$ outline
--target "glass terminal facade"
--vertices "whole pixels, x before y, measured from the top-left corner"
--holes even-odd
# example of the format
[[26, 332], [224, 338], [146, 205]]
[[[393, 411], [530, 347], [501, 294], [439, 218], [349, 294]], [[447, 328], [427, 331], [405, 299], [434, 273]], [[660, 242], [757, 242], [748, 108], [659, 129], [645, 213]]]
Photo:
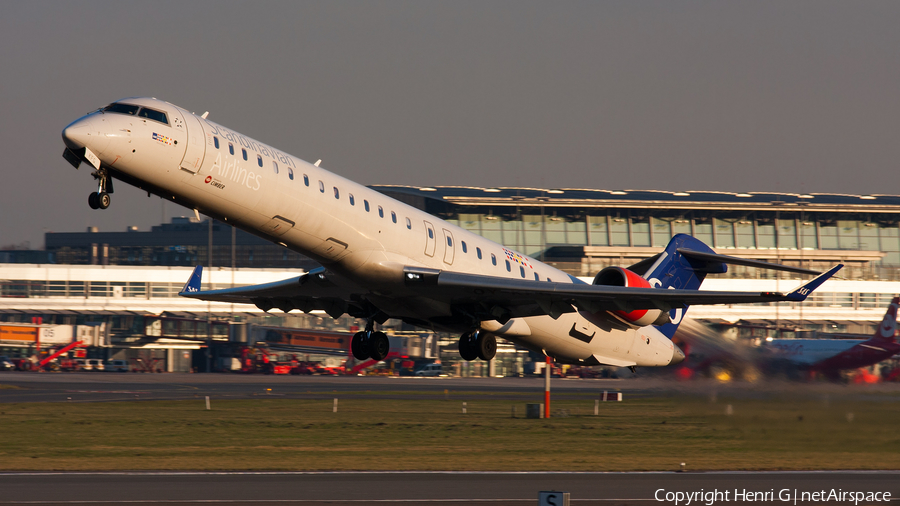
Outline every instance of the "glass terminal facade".
[[[608, 262], [597, 261], [592, 266], [621, 265], [620, 258], [645, 258], [649, 256], [636, 248], [663, 248], [675, 234], [682, 233], [694, 236], [723, 253], [774, 260], [773, 252], [784, 252], [781, 263], [809, 265], [812, 269], [829, 265], [838, 260], [866, 265], [857, 276], [873, 279], [900, 279], [900, 196], [857, 196], [853, 195], [696, 192], [618, 191], [574, 189], [546, 190], [523, 188], [492, 188], [373, 186], [378, 190], [439, 216], [452, 223], [533, 257], [553, 263], [566, 257], [571, 262], [607, 247], [621, 252]], [[580, 250], [564, 249], [573, 246], [585, 247]]]

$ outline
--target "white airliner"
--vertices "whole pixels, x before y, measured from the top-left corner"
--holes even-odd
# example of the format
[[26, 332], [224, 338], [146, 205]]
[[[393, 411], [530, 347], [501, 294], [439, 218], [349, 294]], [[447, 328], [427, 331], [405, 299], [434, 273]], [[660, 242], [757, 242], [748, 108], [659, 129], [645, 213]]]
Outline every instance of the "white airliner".
[[264, 310], [323, 310], [335, 319], [345, 313], [367, 321], [366, 329], [353, 337], [350, 350], [359, 359], [384, 359], [390, 348], [385, 333], [373, 330], [375, 324], [395, 317], [417, 326], [460, 332], [459, 351], [465, 360], [490, 360], [495, 355], [497, 335], [567, 364], [624, 366], [662, 366], [683, 361], [683, 352], [669, 340], [689, 305], [801, 300], [841, 268], [841, 264], [789, 293], [715, 292], [697, 290], [708, 272], [725, 272], [727, 262], [815, 274], [811, 271], [719, 255], [694, 237], [677, 234], [662, 253], [628, 268], [606, 267], [590, 286], [558, 270], [319, 167], [309, 163], [169, 103], [151, 98], [131, 98], [118, 101], [72, 122], [61, 132], [67, 148], [62, 156], [77, 168], [84, 161], [93, 167], [99, 188], [88, 197], [91, 208], [108, 208], [115, 178], [316, 259], [323, 267], [281, 282], [229, 289], [200, 291], [201, 268], [197, 267], [180, 295], [196, 299], [254, 304]]

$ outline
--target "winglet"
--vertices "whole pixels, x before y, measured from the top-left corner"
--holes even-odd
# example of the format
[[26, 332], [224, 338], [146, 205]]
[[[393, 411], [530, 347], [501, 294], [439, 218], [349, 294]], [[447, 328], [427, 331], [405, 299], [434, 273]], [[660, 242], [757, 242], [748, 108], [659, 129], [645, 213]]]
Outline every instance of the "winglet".
[[801, 302], [805, 300], [809, 294], [810, 294], [836, 273], [843, 267], [843, 264], [839, 264], [827, 271], [821, 274], [815, 278], [786, 294], [784, 300]]
[[202, 270], [202, 265], [196, 266], [188, 280], [179, 294], [183, 294], [199, 292], [201, 288]]

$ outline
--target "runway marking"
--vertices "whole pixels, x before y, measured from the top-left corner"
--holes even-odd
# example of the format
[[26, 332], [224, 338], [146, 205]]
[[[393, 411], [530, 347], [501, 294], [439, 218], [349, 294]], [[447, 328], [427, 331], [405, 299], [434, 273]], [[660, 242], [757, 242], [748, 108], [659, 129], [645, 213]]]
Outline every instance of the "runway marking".
[[145, 391], [118, 391], [96, 390], [65, 390], [66, 393], [94, 393], [117, 394], [148, 394], [151, 392]]
[[72, 501], [16, 501], [10, 502], [0, 501], [0, 504], [155, 504], [178, 503], [200, 503], [204, 504], [213, 503], [320, 503], [328, 502], [333, 503], [400, 503], [423, 502], [448, 503], [493, 502], [535, 502], [534, 498], [528, 499], [283, 499], [259, 499], [207, 500], [112, 500], [90, 501], [86, 500]]
[[407, 475], [554, 475], [675, 475], [695, 476], [728, 475], [826, 475], [842, 474], [863, 475], [889, 475], [900, 474], [900, 470], [805, 470], [783, 471], [697, 471], [693, 472], [667, 471], [640, 471], [634, 472], [612, 471], [605, 472], [601, 471], [405, 471], [354, 471], [349, 471], [146, 471], [93, 471], [75, 471], [71, 472], [53, 471], [32, 471], [28, 472], [0, 471], [0, 477], [7, 476], [62, 476], [66, 475], [89, 476], [191, 476], [269, 475], [274, 476], [315, 475], [382, 475], [386, 474]]
[[[200, 499], [194, 500], [100, 500], [94, 501], [84, 500], [62, 501], [0, 501], [0, 504], [117, 504], [121, 503], [134, 504], [181, 503], [320, 503], [324, 502], [353, 503], [399, 503], [422, 502], [448, 503], [461, 502], [535, 502], [534, 498], [524, 499], [520, 498], [510, 499], [474, 499], [467, 499], [234, 499], [220, 500], [210, 499], [204, 500]], [[605, 499], [595, 499], [573, 498], [571, 502], [629, 501], [646, 501], [659, 502], [654, 499], [615, 498]]]

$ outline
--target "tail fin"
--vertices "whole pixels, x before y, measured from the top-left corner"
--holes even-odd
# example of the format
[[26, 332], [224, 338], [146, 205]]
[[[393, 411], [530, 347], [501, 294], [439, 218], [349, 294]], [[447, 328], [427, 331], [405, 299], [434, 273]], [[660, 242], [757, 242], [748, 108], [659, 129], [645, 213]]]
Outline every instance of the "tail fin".
[[[628, 268], [642, 275], [652, 287], [667, 289], [676, 289], [697, 290], [708, 273], [723, 273], [727, 271], [727, 267], [723, 262], [710, 261], [684, 255], [677, 250], [682, 249], [716, 255], [713, 250], [701, 241], [691, 236], [684, 234], [676, 234], [671, 240], [663, 252], [647, 260]], [[673, 308], [669, 314], [671, 322], [657, 327], [663, 334], [670, 338], [674, 335], [689, 306], [686, 305], [680, 308]]]
[[898, 306], [900, 306], [900, 297], [894, 297], [891, 302], [887, 310], [883, 320], [876, 331], [873, 338], [882, 341], [894, 342], [897, 328], [897, 318]]
[[190, 293], [199, 292], [201, 288], [202, 272], [202, 265], [196, 266], [188, 280], [182, 289], [180, 293]]

